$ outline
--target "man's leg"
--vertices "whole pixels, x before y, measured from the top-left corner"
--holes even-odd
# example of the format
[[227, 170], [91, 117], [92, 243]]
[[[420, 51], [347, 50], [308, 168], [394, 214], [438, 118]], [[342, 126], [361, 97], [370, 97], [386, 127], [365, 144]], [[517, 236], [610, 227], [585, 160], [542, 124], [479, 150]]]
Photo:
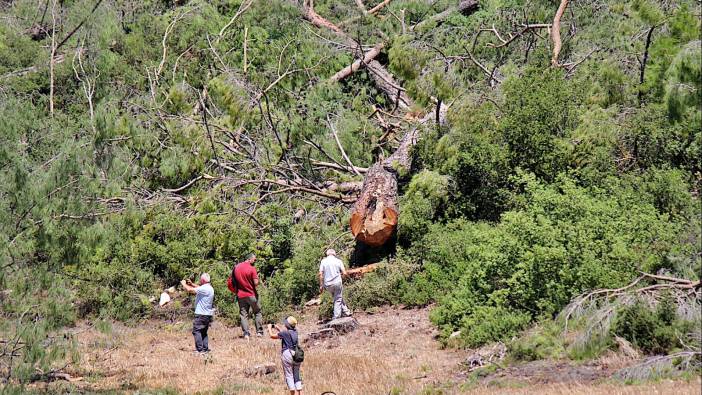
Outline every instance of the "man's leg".
[[341, 302], [341, 308], [343, 315], [347, 316], [351, 316], [352, 314], [351, 310], [348, 308], [344, 300], [343, 295], [343, 284], [339, 284], [339, 298]]
[[259, 336], [263, 336], [262, 316], [260, 304], [258, 298], [253, 298], [252, 304], [251, 305], [253, 312], [255, 315], [255, 323], [256, 331]]
[[242, 331], [244, 336], [247, 337], [251, 334], [249, 332], [248, 321], [248, 310], [249, 306], [248, 302], [248, 298], [238, 298], [238, 303], [240, 311], [240, 318]]
[[208, 330], [212, 320], [211, 316], [206, 316], [205, 321], [206, 319], [206, 323], [201, 331], [202, 337], [202, 344], [203, 350], [201, 351], [209, 351], [208, 338]]
[[294, 362], [293, 367], [293, 378], [295, 385], [296, 392], [297, 394], [301, 394], [302, 388], [302, 380], [300, 374], [300, 364]]
[[203, 347], [201, 329], [201, 322], [200, 320], [201, 316], [196, 316], [194, 319], [193, 324], [192, 333], [194, 337], [196, 351], [201, 352], [199, 351], [203, 351]]
[[329, 285], [327, 288], [330, 293], [332, 297], [333, 303], [333, 320], [341, 317], [342, 310], [341, 306], [342, 302], [341, 298], [340, 285], [336, 284]]

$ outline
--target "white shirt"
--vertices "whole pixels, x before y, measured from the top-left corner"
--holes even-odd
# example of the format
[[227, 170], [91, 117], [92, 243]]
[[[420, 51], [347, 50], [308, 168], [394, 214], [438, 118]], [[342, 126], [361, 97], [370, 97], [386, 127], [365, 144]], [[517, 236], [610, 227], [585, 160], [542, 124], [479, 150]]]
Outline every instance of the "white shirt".
[[332, 285], [341, 284], [342, 280], [341, 273], [345, 270], [343, 262], [335, 256], [328, 256], [321, 260], [319, 271], [323, 274], [324, 282], [325, 287]]
[[195, 314], [200, 315], [207, 315], [212, 316], [214, 313], [213, 303], [214, 301], [214, 290], [212, 286], [208, 283], [196, 287]]

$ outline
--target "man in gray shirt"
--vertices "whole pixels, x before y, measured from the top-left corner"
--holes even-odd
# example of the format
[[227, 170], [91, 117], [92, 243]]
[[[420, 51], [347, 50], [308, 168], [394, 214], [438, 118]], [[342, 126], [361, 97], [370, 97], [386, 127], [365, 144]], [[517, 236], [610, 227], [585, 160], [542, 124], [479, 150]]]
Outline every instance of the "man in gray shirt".
[[210, 275], [207, 273], [203, 273], [200, 277], [200, 285], [196, 286], [189, 280], [182, 280], [181, 284], [186, 291], [196, 295], [195, 306], [195, 317], [193, 323], [192, 333], [194, 337], [196, 350], [197, 353], [204, 354], [209, 352], [208, 339], [208, 330], [213, 319], [214, 309], [213, 305], [214, 299], [214, 290], [210, 283]]
[[347, 317], [353, 314], [343, 301], [343, 293], [342, 276], [346, 276], [346, 271], [343, 263], [340, 259], [336, 257], [336, 251], [329, 248], [326, 252], [326, 257], [320, 262], [319, 275], [320, 293], [325, 289], [331, 294], [333, 301], [333, 319], [341, 318], [342, 314]]

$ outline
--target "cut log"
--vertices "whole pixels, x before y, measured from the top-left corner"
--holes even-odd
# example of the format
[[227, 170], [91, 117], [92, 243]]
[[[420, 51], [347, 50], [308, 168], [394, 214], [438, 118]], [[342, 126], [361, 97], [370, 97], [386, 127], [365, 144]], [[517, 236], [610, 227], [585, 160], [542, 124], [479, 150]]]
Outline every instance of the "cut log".
[[366, 274], [374, 271], [379, 267], [380, 263], [374, 263], [366, 265], [359, 267], [352, 269], [347, 270], [347, 275], [350, 277], [355, 278], [359, 278]]
[[398, 219], [398, 201], [397, 182], [395, 174], [384, 167], [382, 163], [377, 163], [371, 167], [366, 175], [361, 193], [353, 208], [350, 222], [351, 232], [356, 239], [364, 243], [375, 247], [383, 245], [392, 235], [395, 230]]
[[[353, 206], [350, 221], [351, 232], [356, 239], [372, 247], [379, 247], [389, 240], [396, 228], [399, 216], [397, 182], [397, 170], [409, 171], [412, 162], [411, 149], [416, 144], [419, 133], [419, 124], [404, 135], [398, 148], [392, 155], [384, 160], [373, 165], [366, 174], [362, 189], [358, 199]], [[433, 118], [433, 114], [429, 113], [419, 122], [422, 124]]]
[[323, 326], [323, 328], [328, 329], [333, 329], [337, 333], [343, 335], [351, 332], [359, 327], [360, 325], [357, 320], [352, 317], [343, 317], [330, 321]]
[[352, 74], [359, 69], [364, 65], [366, 65], [375, 59], [380, 53], [384, 46], [384, 43], [380, 43], [370, 50], [371, 51], [366, 52], [362, 60], [358, 59], [349, 66], [341, 70], [331, 77], [329, 81], [335, 82], [339, 81], [347, 77]]

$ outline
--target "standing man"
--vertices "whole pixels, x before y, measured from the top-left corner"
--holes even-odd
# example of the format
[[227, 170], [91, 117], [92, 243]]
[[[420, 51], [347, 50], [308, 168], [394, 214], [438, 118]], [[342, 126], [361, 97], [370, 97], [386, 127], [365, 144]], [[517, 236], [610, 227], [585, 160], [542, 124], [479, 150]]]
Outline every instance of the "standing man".
[[325, 289], [331, 294], [333, 301], [333, 319], [341, 318], [342, 314], [347, 317], [353, 314], [344, 302], [342, 293], [343, 289], [342, 282], [342, 277], [347, 275], [343, 262], [336, 256], [336, 251], [329, 248], [326, 252], [326, 257], [320, 262], [319, 275], [320, 293]]
[[255, 316], [255, 325], [258, 338], [263, 336], [262, 316], [261, 309], [256, 288], [259, 283], [258, 273], [253, 265], [257, 257], [253, 254], [249, 254], [244, 261], [235, 266], [232, 274], [233, 284], [236, 290], [236, 294], [240, 311], [241, 328], [245, 339], [248, 340], [250, 336], [248, 322], [249, 308]]
[[214, 310], [213, 306], [214, 298], [214, 290], [210, 283], [210, 275], [207, 273], [202, 273], [200, 277], [199, 286], [194, 285], [190, 280], [182, 280], [181, 284], [186, 291], [196, 295], [195, 306], [195, 315], [192, 332], [195, 342], [196, 352], [200, 354], [204, 354], [210, 351], [208, 343], [208, 329], [213, 319]]

